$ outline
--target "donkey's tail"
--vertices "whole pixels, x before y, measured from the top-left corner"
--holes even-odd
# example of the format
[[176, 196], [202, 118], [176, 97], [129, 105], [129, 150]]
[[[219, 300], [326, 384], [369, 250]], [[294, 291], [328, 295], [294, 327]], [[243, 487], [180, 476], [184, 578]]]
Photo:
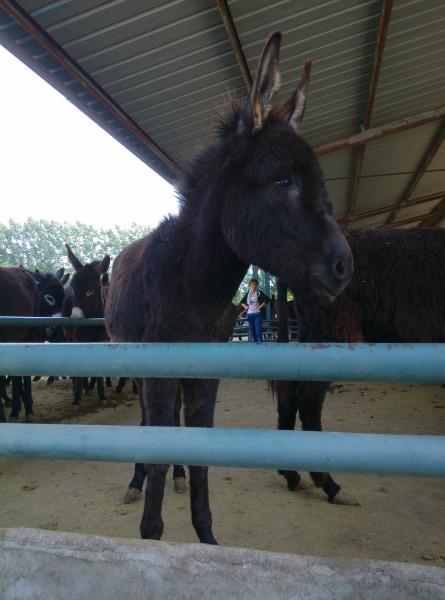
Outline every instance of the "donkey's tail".
[[289, 312], [287, 300], [287, 294], [288, 284], [281, 280], [277, 280], [277, 302], [278, 324], [278, 342], [289, 342]]
[[[289, 342], [289, 333], [288, 329], [289, 317], [289, 312], [287, 300], [287, 290], [288, 288], [287, 283], [279, 279], [277, 282], [277, 300], [276, 309], [278, 320], [277, 342], [281, 343]], [[277, 392], [277, 381], [269, 380], [268, 383], [268, 388], [274, 399]]]

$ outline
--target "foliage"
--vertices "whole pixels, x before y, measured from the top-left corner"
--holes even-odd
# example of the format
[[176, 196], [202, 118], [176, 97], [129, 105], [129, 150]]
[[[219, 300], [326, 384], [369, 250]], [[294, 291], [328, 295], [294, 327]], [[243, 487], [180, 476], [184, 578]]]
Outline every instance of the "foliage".
[[[120, 251], [131, 242], [144, 236], [149, 232], [149, 228], [141, 226], [135, 223], [128, 228], [98, 229], [90, 225], [78, 222], [74, 224], [28, 218], [24, 224], [11, 220], [6, 224], [0, 223], [0, 266], [17, 266], [21, 265], [28, 269], [53, 272], [60, 267], [71, 268], [66, 255], [65, 243], [69, 243], [75, 253], [82, 262], [89, 262], [96, 259], [101, 259], [106, 252], [113, 260]], [[234, 299], [238, 303], [248, 289], [249, 282], [253, 275], [253, 268], [250, 266]], [[266, 293], [265, 272], [257, 269], [257, 277], [260, 289]], [[275, 277], [270, 277], [270, 295], [276, 292], [276, 286]]]
[[148, 233], [149, 228], [134, 224], [127, 228], [116, 227], [112, 229], [98, 229], [90, 225], [77, 222], [75, 224], [44, 220], [37, 220], [30, 218], [24, 223], [20, 223], [10, 220], [7, 225], [0, 223], [0, 266], [17, 266], [21, 265], [31, 270], [38, 268], [43, 271], [54, 271], [61, 266], [70, 267], [66, 255], [65, 243], [69, 243], [75, 253], [81, 261], [89, 262], [96, 259], [101, 259], [106, 252], [113, 259], [126, 245]]

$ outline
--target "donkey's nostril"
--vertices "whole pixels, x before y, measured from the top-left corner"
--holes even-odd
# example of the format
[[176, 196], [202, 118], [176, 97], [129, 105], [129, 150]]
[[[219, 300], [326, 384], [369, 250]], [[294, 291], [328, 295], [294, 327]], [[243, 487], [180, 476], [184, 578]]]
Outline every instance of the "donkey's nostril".
[[334, 261], [333, 268], [334, 274], [338, 280], [344, 280], [348, 274], [348, 270], [346, 264], [340, 259], [338, 259]]

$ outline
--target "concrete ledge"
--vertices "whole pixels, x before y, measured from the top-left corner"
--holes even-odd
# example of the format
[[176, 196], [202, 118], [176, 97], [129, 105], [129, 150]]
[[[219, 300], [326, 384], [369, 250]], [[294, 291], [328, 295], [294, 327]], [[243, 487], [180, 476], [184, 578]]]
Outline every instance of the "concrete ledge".
[[212, 547], [196, 544], [184, 545], [150, 541], [119, 539], [31, 529], [0, 529], [0, 599], [5, 600], [116, 600], [133, 598], [146, 600], [187, 599], [229, 599], [356, 600], [441, 600], [445, 599], [445, 569], [410, 564], [342, 559], [326, 559], [224, 547]]

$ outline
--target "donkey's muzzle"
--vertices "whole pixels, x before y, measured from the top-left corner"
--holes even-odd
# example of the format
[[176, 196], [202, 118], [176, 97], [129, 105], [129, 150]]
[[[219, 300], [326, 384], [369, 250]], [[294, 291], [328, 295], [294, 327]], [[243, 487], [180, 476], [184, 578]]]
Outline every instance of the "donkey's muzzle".
[[327, 300], [331, 302], [344, 290], [351, 280], [353, 273], [353, 261], [352, 254], [347, 244], [340, 252], [334, 254], [324, 262], [311, 269], [310, 278], [313, 289], [320, 298]]
[[340, 254], [334, 255], [330, 265], [329, 282], [324, 282], [330, 288], [333, 295], [336, 296], [342, 292], [349, 283], [353, 275], [353, 261], [352, 254], [348, 245]]
[[350, 279], [351, 273], [351, 267], [345, 259], [339, 258], [334, 261], [332, 268], [335, 279], [340, 282], [344, 281], [348, 276]]

